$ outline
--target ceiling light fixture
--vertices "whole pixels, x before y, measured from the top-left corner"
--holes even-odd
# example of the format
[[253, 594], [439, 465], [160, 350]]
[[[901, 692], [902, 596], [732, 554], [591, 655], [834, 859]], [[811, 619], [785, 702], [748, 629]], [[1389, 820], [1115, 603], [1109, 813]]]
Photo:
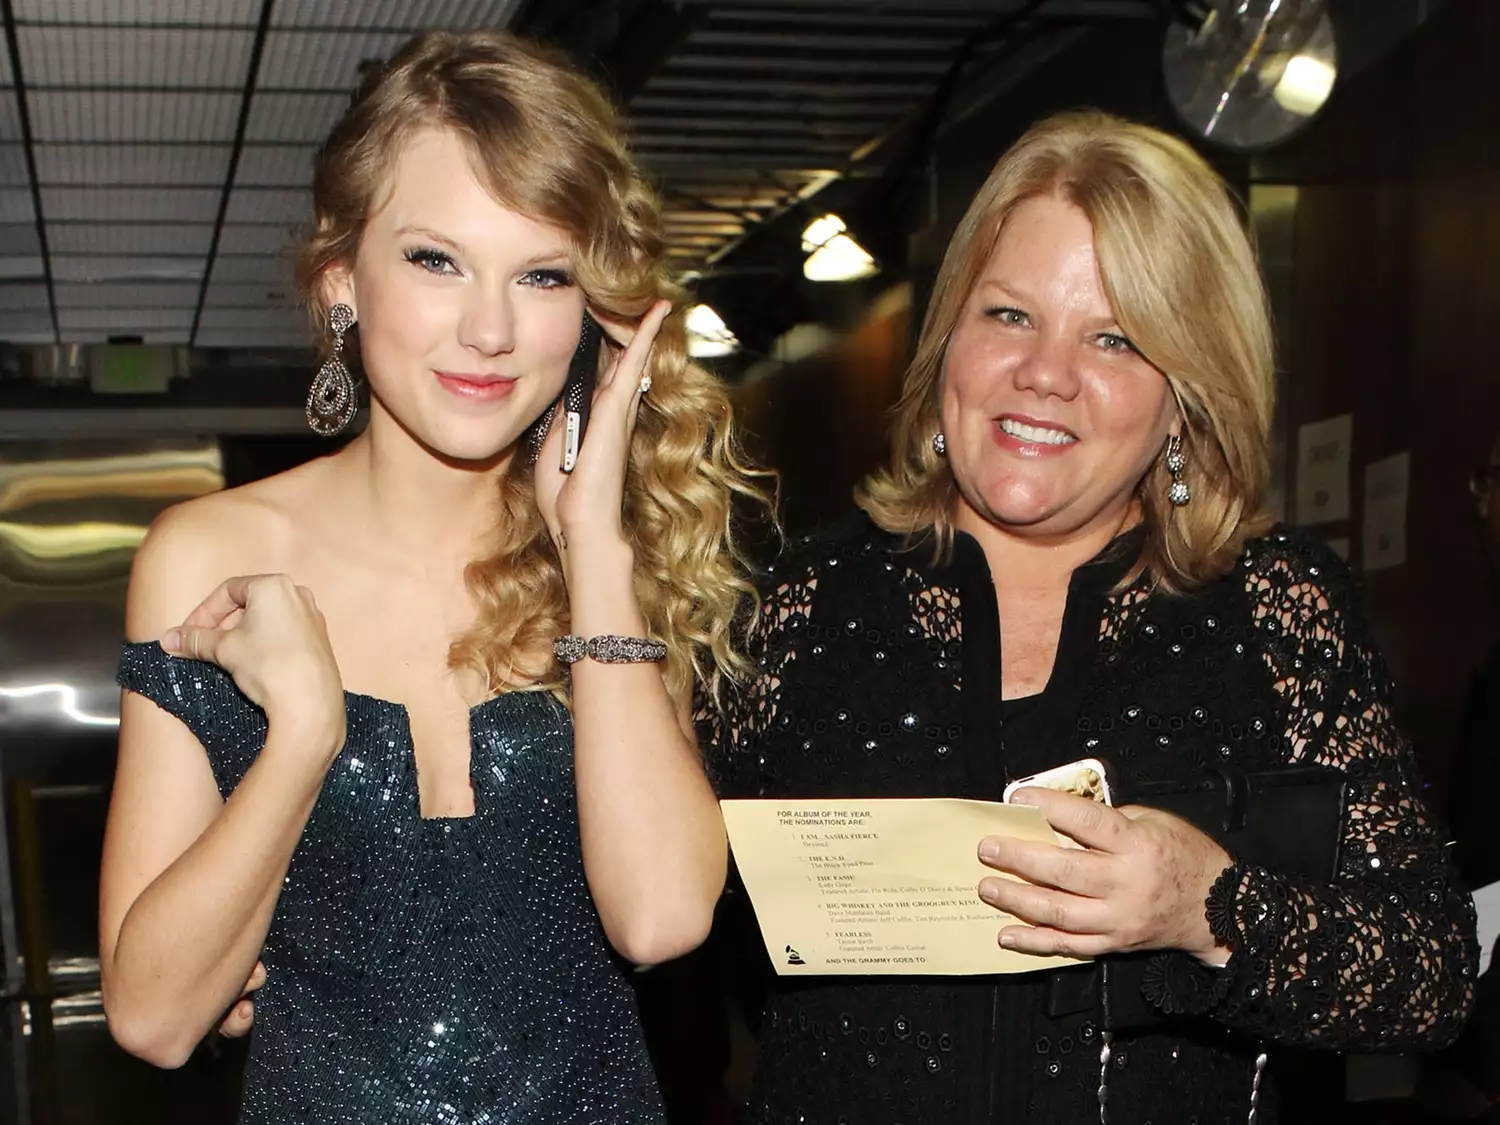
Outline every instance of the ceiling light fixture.
[[1176, 0], [1177, 18], [1168, 29], [1163, 51], [1164, 78], [1169, 99], [1192, 135], [1240, 152], [1257, 152], [1288, 139], [1318, 114], [1331, 95], [1338, 74], [1337, 45], [1327, 0]]
[[808, 280], [819, 282], [851, 281], [871, 277], [880, 271], [872, 256], [847, 233], [847, 225], [835, 214], [826, 214], [810, 222], [802, 233], [802, 250], [808, 255], [804, 262], [803, 273]]
[[739, 341], [716, 311], [707, 305], [699, 304], [689, 308], [686, 316], [687, 350], [691, 358], [710, 358], [732, 354], [739, 349]]

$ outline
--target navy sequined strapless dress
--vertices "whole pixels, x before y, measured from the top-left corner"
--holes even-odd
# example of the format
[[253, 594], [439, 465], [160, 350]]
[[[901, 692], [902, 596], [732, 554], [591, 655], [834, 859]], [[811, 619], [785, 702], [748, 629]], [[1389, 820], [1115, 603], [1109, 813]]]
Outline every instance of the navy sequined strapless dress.
[[[474, 817], [463, 819], [422, 819], [409, 726], [403, 706], [371, 697], [347, 694], [347, 733], [293, 857], [261, 956], [269, 977], [257, 996], [241, 1120], [244, 1125], [374, 1125], [659, 1124], [663, 1112], [626, 971], [611, 954], [585, 884], [577, 825], [570, 714], [545, 693], [529, 692], [497, 696], [471, 712]], [[119, 681], [182, 720], [205, 746], [221, 794], [231, 794], [265, 743], [266, 718], [216, 665], [168, 657], [155, 643], [124, 645]]]

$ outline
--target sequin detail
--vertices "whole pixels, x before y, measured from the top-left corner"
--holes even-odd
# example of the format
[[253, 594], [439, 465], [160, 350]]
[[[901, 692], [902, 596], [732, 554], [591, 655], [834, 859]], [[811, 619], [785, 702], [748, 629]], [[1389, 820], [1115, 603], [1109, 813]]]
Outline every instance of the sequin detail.
[[[625, 970], [609, 951], [584, 881], [577, 826], [569, 714], [544, 693], [513, 693], [479, 705], [471, 714], [474, 817], [421, 819], [408, 721], [401, 705], [361, 695], [346, 695], [348, 733], [294, 854], [263, 951], [268, 979], [256, 998], [256, 1017], [245, 1081], [241, 1125], [288, 1125], [293, 1122], [449, 1125], [659, 1123], [663, 1113]], [[124, 646], [118, 680], [183, 720], [204, 745], [222, 795], [232, 792], [265, 741], [265, 719], [216, 666], [167, 657], [156, 644]]]
[[[1209, 969], [1182, 952], [1155, 955], [1142, 989], [1159, 1011], [1187, 1015], [1115, 1039], [1097, 995], [1069, 987], [1081, 970], [994, 979], [841, 978], [774, 988], [760, 1030], [760, 1066], [743, 1120], [754, 1125], [883, 1121], [1097, 1122], [1106, 1099], [1109, 1121], [1244, 1125], [1255, 1081], [1258, 1120], [1276, 1119], [1276, 1069], [1258, 1061], [1260, 1041], [1337, 1050], [1433, 1050], [1454, 1037], [1473, 996], [1473, 913], [1421, 801], [1413, 752], [1390, 717], [1391, 686], [1357, 609], [1358, 595], [1347, 569], [1316, 538], [1288, 528], [1251, 542], [1234, 571], [1188, 595], [1168, 595], [1125, 580], [1140, 545], [1128, 536], [1073, 575], [1052, 682], [1025, 719], [1003, 712], [999, 697], [1001, 644], [992, 577], [976, 542], [957, 534], [950, 559], [934, 562], [933, 543], [905, 544], [861, 520], [791, 548], [766, 582], [750, 655], [769, 673], [730, 697], [726, 715], [704, 712], [701, 734], [721, 796], [998, 798], [1006, 780], [1097, 753], [1113, 758], [1126, 785], [1224, 767], [1248, 772], [1317, 763], [1348, 775], [1342, 866], [1335, 884], [1319, 885], [1249, 865], [1232, 866], [1213, 897], [1214, 931], [1235, 953], [1224, 970]], [[951, 1044], [934, 1069], [922, 1041]], [[816, 1042], [804, 1028], [837, 1025], [843, 1033]]]

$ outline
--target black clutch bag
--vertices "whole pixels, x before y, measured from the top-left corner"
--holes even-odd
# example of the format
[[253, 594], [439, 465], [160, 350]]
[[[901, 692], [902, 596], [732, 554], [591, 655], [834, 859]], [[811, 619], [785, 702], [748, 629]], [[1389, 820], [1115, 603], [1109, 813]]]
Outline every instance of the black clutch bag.
[[[1114, 789], [1115, 805], [1145, 805], [1177, 815], [1212, 837], [1237, 861], [1323, 883], [1333, 882], [1339, 868], [1346, 802], [1346, 777], [1342, 772], [1324, 767], [1310, 766], [1251, 773], [1218, 769], [1182, 780], [1142, 782]], [[1049, 1015], [1059, 1016], [1096, 1007], [1105, 1028], [1112, 1031], [1143, 1030], [1167, 1018], [1146, 999], [1144, 988], [1147, 965], [1162, 952], [1110, 955], [1087, 967], [1054, 973], [1048, 1001]]]

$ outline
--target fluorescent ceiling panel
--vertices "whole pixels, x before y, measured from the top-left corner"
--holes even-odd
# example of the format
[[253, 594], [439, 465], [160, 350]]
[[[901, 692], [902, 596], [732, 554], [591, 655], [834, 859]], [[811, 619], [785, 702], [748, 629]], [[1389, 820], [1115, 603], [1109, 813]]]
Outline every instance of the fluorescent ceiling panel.
[[288, 227], [273, 225], [232, 225], [226, 223], [222, 228], [218, 249], [219, 254], [269, 256], [290, 254], [296, 243], [296, 233]]
[[348, 92], [319, 94], [282, 93], [257, 91], [252, 99], [246, 134], [246, 141], [263, 142], [321, 143], [350, 103]]
[[226, 256], [221, 254], [214, 261], [211, 277], [211, 284], [230, 283], [251, 283], [275, 286], [291, 286], [293, 273], [290, 255], [279, 255], [260, 257]]
[[167, 184], [222, 185], [228, 173], [232, 145], [206, 145], [40, 144], [33, 147], [41, 184], [72, 184], [85, 185], [108, 184], [144, 185]]
[[21, 223], [34, 222], [35, 218], [34, 200], [28, 187], [0, 189], [0, 223]]
[[226, 223], [265, 223], [289, 226], [310, 223], [312, 216], [311, 192], [305, 190], [264, 188], [248, 188], [236, 187], [231, 193], [225, 219]]
[[42, 280], [46, 277], [43, 259], [38, 255], [0, 255], [0, 280], [16, 280], [21, 279]]
[[300, 309], [295, 291], [288, 279], [285, 283], [225, 282], [213, 281], [205, 293], [204, 308], [257, 308]]
[[49, 223], [47, 229], [49, 250], [58, 254], [123, 255], [133, 254], [154, 255], [206, 255], [214, 229], [211, 224], [195, 225], [80, 223]]
[[0, 186], [30, 186], [30, 173], [26, 162], [24, 145], [6, 142], [6, 144], [0, 144]]
[[312, 180], [317, 145], [282, 145], [248, 144], [242, 149], [236, 171], [236, 186], [293, 186], [306, 187]]
[[254, 37], [251, 31], [152, 28], [20, 26], [17, 30], [22, 66], [28, 88], [76, 86], [243, 89]]
[[100, 24], [237, 24], [253, 28], [257, 23], [263, 0], [13, 0], [14, 13], [19, 21]]
[[43, 213], [47, 221], [70, 220], [93, 222], [113, 221], [130, 222], [165, 222], [214, 223], [222, 195], [218, 189], [198, 187], [104, 188], [46, 187], [41, 189]]
[[[292, 331], [256, 331], [233, 328], [205, 328], [201, 323], [194, 344], [198, 347], [242, 348], [251, 349], [276, 348], [290, 348], [307, 349], [312, 347], [312, 338], [308, 330]], [[309, 379], [313, 369], [309, 365]]]
[[52, 274], [55, 282], [168, 281], [191, 282], [196, 286], [202, 278], [206, 263], [205, 257], [188, 257], [133, 255], [66, 255], [54, 253], [52, 257]]
[[34, 222], [0, 224], [0, 256], [8, 257], [39, 254], [41, 248], [40, 239]]
[[193, 309], [162, 309], [142, 307], [133, 309], [84, 309], [58, 310], [59, 330], [65, 338], [73, 331], [100, 331], [124, 334], [135, 334], [155, 330], [171, 330], [186, 331], [192, 327]]
[[194, 283], [170, 283], [132, 282], [128, 283], [71, 283], [54, 285], [54, 291], [59, 309], [123, 309], [145, 307], [163, 309], [179, 309], [196, 310], [200, 286]]
[[0, 88], [0, 141], [20, 142], [22, 138], [18, 101], [13, 88]]
[[47, 288], [45, 284], [27, 283], [0, 283], [0, 312], [7, 313], [22, 310], [50, 310]]
[[279, 27], [345, 27], [395, 29], [415, 29], [425, 27], [442, 27], [452, 29], [479, 28], [505, 28], [513, 18], [521, 0], [279, 0], [273, 10], [272, 25]]
[[55, 340], [50, 312], [39, 310], [18, 310], [7, 313], [0, 321], [0, 340], [16, 343], [49, 343]]
[[219, 329], [243, 331], [257, 330], [282, 331], [287, 333], [308, 332], [306, 315], [298, 309], [214, 309], [204, 308], [200, 320], [200, 327], [204, 329]]
[[78, 91], [28, 90], [34, 140], [41, 142], [105, 141], [110, 142], [233, 142], [242, 96], [237, 93], [185, 93], [150, 91]]
[[406, 32], [372, 33], [354, 30], [319, 32], [312, 31], [282, 30], [268, 33], [257, 82], [258, 90], [292, 90], [329, 89], [343, 91], [346, 97], [360, 82], [360, 64], [367, 60], [386, 60], [411, 36]]

